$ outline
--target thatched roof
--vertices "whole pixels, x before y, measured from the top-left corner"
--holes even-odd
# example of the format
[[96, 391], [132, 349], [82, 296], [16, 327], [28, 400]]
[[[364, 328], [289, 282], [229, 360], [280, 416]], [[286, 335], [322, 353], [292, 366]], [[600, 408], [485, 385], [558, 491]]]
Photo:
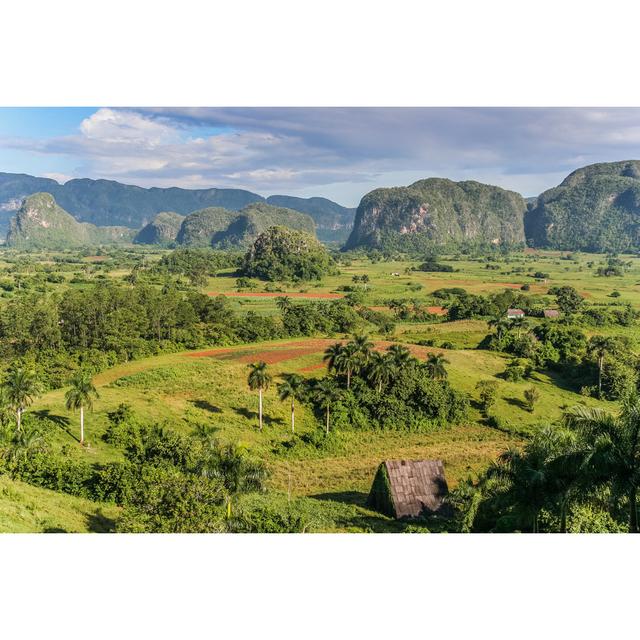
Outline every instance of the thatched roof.
[[390, 516], [398, 518], [407, 517], [417, 517], [424, 514], [441, 513], [444, 508], [443, 501], [448, 492], [444, 471], [444, 466], [442, 460], [401, 460], [397, 461], [386, 461], [381, 464], [374, 479], [368, 502], [370, 506]]

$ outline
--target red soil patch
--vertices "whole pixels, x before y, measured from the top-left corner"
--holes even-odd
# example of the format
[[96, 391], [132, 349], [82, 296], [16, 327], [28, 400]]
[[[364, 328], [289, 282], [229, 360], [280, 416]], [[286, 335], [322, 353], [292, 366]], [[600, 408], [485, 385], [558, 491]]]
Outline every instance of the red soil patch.
[[324, 369], [326, 365], [323, 361], [322, 363], [317, 363], [300, 369], [300, 372], [305, 373], [315, 371], [320, 369]]
[[207, 295], [214, 297], [220, 295], [231, 297], [251, 297], [274, 298], [280, 297], [299, 298], [328, 299], [339, 299], [345, 297], [341, 294], [331, 293], [308, 293], [270, 292], [227, 292], [223, 293], [219, 292], [208, 292]]
[[446, 315], [448, 311], [441, 306], [428, 306], [427, 309], [428, 313], [436, 315]]

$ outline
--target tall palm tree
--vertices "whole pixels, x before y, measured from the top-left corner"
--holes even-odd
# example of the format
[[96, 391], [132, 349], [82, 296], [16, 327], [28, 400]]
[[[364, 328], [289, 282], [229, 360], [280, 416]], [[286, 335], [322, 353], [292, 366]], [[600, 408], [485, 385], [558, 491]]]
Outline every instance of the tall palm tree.
[[259, 428], [261, 432], [263, 428], [263, 391], [267, 391], [272, 379], [267, 370], [267, 364], [262, 361], [256, 363], [252, 363], [248, 365], [250, 372], [248, 376], [248, 385], [251, 390], [258, 390], [259, 394]]
[[327, 367], [329, 371], [336, 370], [336, 362], [339, 361], [339, 357], [343, 349], [343, 345], [339, 342], [336, 342], [328, 347], [325, 351], [323, 357], [323, 362], [327, 362]]
[[80, 410], [80, 444], [84, 445], [84, 408], [91, 410], [93, 407], [93, 399], [99, 397], [98, 393], [93, 383], [90, 375], [84, 372], [78, 372], [71, 380], [71, 387], [67, 392], [65, 396], [67, 410]]
[[306, 386], [304, 377], [295, 373], [282, 374], [283, 382], [278, 385], [277, 389], [280, 400], [284, 401], [290, 398], [291, 404], [291, 428], [293, 434], [295, 431], [295, 400], [302, 401], [306, 394]]
[[405, 347], [401, 345], [394, 344], [388, 347], [387, 352], [395, 366], [399, 369], [403, 367], [409, 362], [411, 358], [411, 354], [409, 350]]
[[598, 373], [598, 397], [602, 397], [602, 376], [605, 357], [614, 347], [614, 342], [609, 338], [604, 336], [596, 335], [589, 340], [587, 349], [589, 353], [597, 359]]
[[426, 363], [427, 370], [432, 378], [437, 380], [442, 379], [446, 379], [448, 375], [445, 365], [450, 363], [442, 354], [429, 353]]
[[384, 354], [377, 352], [372, 352], [367, 369], [367, 374], [370, 380], [376, 385], [378, 394], [381, 393], [383, 385], [386, 385], [392, 379], [395, 368], [391, 358], [390, 358], [388, 354]]
[[316, 383], [313, 390], [314, 397], [320, 408], [325, 410], [326, 414], [326, 433], [329, 434], [330, 424], [330, 410], [334, 403], [338, 401], [341, 397], [341, 393], [339, 389], [331, 378], [323, 378]]
[[567, 411], [564, 416], [565, 424], [577, 432], [582, 448], [582, 462], [581, 469], [595, 484], [608, 485], [615, 491], [625, 494], [628, 500], [629, 516], [629, 530], [634, 533], [638, 532], [637, 496], [640, 483], [640, 397], [637, 392], [630, 395], [623, 400], [621, 410], [618, 415], [614, 415], [600, 408], [591, 408], [579, 405]]
[[497, 316], [488, 322], [489, 327], [494, 328], [496, 336], [500, 341], [511, 327], [511, 321], [507, 318], [503, 316]]
[[347, 378], [347, 389], [350, 388], [352, 374], [358, 370], [362, 363], [362, 359], [361, 352], [358, 351], [354, 343], [351, 342], [344, 345], [335, 359], [334, 368], [339, 373], [345, 373]]
[[34, 373], [21, 368], [16, 368], [9, 373], [3, 384], [8, 402], [16, 416], [17, 430], [21, 431], [21, 419], [25, 408], [31, 404], [40, 391], [40, 387]]

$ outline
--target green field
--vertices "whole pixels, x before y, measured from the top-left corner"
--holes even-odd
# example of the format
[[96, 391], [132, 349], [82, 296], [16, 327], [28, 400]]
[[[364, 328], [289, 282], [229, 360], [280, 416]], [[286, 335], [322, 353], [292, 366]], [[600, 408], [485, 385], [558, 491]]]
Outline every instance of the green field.
[[[214, 427], [222, 443], [242, 443], [270, 469], [269, 491], [274, 501], [297, 501], [301, 510], [317, 516], [317, 530], [398, 530], [399, 525], [363, 507], [377, 466], [385, 459], [443, 459], [450, 488], [471, 475], [482, 472], [492, 460], [544, 424], [559, 423], [564, 410], [580, 402], [613, 408], [614, 403], [584, 397], [557, 373], [537, 372], [524, 382], [508, 382], [500, 377], [511, 357], [503, 353], [476, 349], [489, 330], [486, 318], [447, 322], [438, 317], [427, 322], [397, 320], [393, 335], [371, 335], [380, 348], [394, 342], [407, 344], [421, 361], [433, 352], [445, 355], [451, 385], [471, 397], [471, 411], [465, 424], [444, 426], [428, 432], [357, 430], [336, 432], [330, 448], [297, 447], [289, 452], [284, 445], [291, 439], [288, 403], [279, 401], [273, 384], [265, 394], [265, 430], [257, 429], [257, 395], [247, 388], [247, 364], [265, 359], [275, 380], [283, 373], [297, 372], [308, 377], [323, 375], [322, 351], [338, 337], [315, 336], [162, 354], [117, 365], [93, 377], [100, 397], [86, 419], [87, 447], [78, 445], [78, 415], [65, 410], [65, 388], [49, 391], [37, 398], [26, 414], [50, 417], [47, 441], [70, 457], [102, 464], [122, 459], [122, 451], [103, 440], [109, 413], [125, 402], [145, 421], [163, 423], [186, 435], [202, 424]], [[365, 305], [394, 316], [387, 303], [394, 299], [410, 299], [427, 306], [436, 302], [431, 294], [439, 288], [460, 287], [471, 293], [495, 293], [529, 284], [528, 294], [537, 296], [551, 307], [554, 299], [546, 294], [550, 286], [572, 285], [589, 303], [621, 308], [626, 302], [640, 309], [640, 260], [634, 256], [623, 256], [633, 265], [620, 277], [596, 277], [595, 270], [605, 259], [600, 255], [525, 252], [500, 259], [447, 256], [440, 261], [454, 268], [452, 273], [426, 273], [410, 270], [417, 261], [372, 261], [361, 257], [339, 266], [339, 272], [316, 284], [278, 283], [276, 295], [296, 294], [293, 301], [316, 300], [327, 294], [343, 295], [355, 276], [368, 275], [367, 287], [359, 286]], [[0, 477], [0, 511], [5, 531], [67, 530], [72, 531], [109, 530], [119, 508], [104, 506]], [[164, 252], [136, 250], [126, 257], [99, 259], [89, 256], [72, 265], [52, 261], [65, 254], [6, 254], [12, 262], [0, 262], [6, 278], [31, 277], [39, 267], [63, 276], [59, 283], [43, 285], [45, 291], [90, 286], [101, 278], [122, 281], [137, 259], [152, 265]], [[200, 291], [210, 294], [241, 294], [230, 297], [232, 308], [242, 314], [248, 311], [274, 316], [279, 313], [275, 298], [238, 292], [234, 273], [228, 269], [209, 279]], [[493, 412], [500, 420], [500, 428], [490, 427], [479, 409], [476, 385], [481, 380], [497, 380], [500, 389]], [[299, 434], [316, 432], [319, 423], [307, 406], [299, 406], [295, 423]], [[636, 327], [585, 328], [587, 334], [626, 335], [636, 340]], [[523, 401], [524, 389], [534, 386], [541, 396], [533, 412], [527, 410]], [[265, 283], [254, 281], [253, 294], [267, 293]], [[15, 290], [2, 293], [6, 300], [20, 294]], [[531, 277], [536, 271], [547, 274], [544, 279]], [[454, 348], [437, 348], [444, 342], [449, 342]], [[435, 346], [419, 346], [430, 339]], [[609, 297], [614, 290], [621, 296]]]

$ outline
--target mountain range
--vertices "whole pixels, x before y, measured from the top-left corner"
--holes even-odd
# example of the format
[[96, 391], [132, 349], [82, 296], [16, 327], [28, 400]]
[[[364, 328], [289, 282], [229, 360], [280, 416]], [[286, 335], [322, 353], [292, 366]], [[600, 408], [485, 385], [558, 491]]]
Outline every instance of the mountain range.
[[238, 189], [220, 189], [144, 188], [108, 180], [74, 179], [62, 184], [48, 178], [41, 178], [24, 174], [0, 173], [0, 232], [7, 230], [11, 218], [19, 209], [24, 198], [35, 193], [49, 193], [54, 197], [57, 204], [81, 222], [87, 222], [99, 226], [123, 226], [137, 230], [151, 222], [159, 213], [168, 212], [184, 215], [207, 208], [216, 207], [237, 211], [253, 203], [263, 203], [296, 210], [309, 215], [313, 218], [319, 240], [344, 242], [352, 225], [354, 210], [323, 198], [299, 198], [277, 195], [267, 198], [249, 191]]
[[102, 242], [135, 242], [143, 244], [209, 246], [221, 248], [249, 246], [260, 233], [275, 225], [317, 234], [319, 240], [344, 243], [344, 249], [370, 248], [420, 252], [464, 245], [525, 246], [569, 250], [620, 252], [640, 250], [640, 160], [592, 164], [573, 171], [559, 185], [533, 198], [523, 198], [519, 193], [474, 181], [455, 182], [444, 178], [428, 178], [404, 187], [376, 189], [365, 195], [355, 211], [323, 198], [299, 198], [279, 194], [265, 198], [248, 191], [233, 189], [146, 189], [104, 180], [72, 180], [62, 185], [52, 180], [20, 174], [0, 173], [0, 225], [10, 226], [7, 243], [14, 246], [56, 246], [68, 238], [72, 245]]

